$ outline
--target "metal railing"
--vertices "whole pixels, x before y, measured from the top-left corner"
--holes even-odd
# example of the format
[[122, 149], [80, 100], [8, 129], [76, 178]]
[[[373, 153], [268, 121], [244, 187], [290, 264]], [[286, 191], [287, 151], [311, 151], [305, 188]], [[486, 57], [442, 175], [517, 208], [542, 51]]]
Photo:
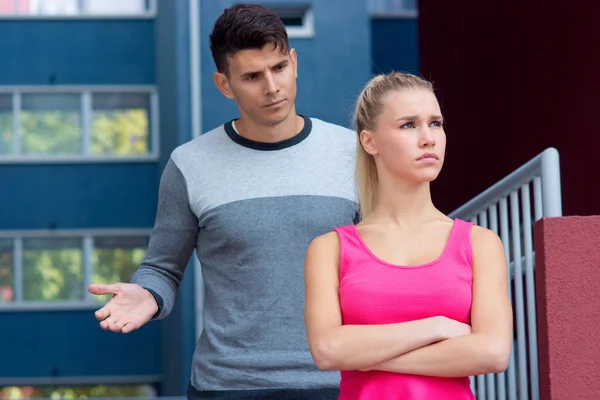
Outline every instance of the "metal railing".
[[[471, 378], [472, 388], [478, 400], [540, 400], [539, 383], [534, 268], [533, 223], [543, 217], [553, 217], [562, 215], [559, 155], [556, 149], [549, 148], [485, 191], [454, 211], [448, 216], [469, 221], [490, 229], [498, 234], [503, 242], [509, 266], [509, 291], [516, 321], [514, 345], [507, 370], [503, 373], [482, 375]], [[533, 194], [533, 205], [530, 201]]]

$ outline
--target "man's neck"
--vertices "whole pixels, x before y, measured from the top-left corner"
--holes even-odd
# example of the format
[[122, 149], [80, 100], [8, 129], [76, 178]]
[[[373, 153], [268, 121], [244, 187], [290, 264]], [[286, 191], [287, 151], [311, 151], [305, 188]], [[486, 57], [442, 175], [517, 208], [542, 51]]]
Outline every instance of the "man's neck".
[[270, 126], [265, 124], [261, 124], [254, 121], [248, 117], [243, 116], [235, 122], [235, 128], [239, 135], [247, 139], [258, 142], [269, 143], [277, 143], [295, 136], [304, 128], [304, 119], [296, 114], [295, 112], [291, 112], [287, 118], [279, 124]]

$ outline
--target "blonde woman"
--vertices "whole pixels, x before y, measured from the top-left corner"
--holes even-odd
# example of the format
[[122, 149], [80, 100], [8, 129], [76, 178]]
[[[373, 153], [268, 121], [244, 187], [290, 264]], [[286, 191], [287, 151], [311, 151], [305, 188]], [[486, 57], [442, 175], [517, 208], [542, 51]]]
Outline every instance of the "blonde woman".
[[442, 114], [431, 84], [413, 74], [391, 73], [373, 78], [365, 87], [357, 102], [355, 120], [359, 146], [356, 169], [363, 220], [357, 225], [344, 226], [315, 239], [308, 248], [305, 265], [306, 302], [305, 317], [309, 347], [316, 365], [323, 370], [341, 370], [341, 400], [422, 400], [451, 400], [474, 399], [467, 376], [504, 371], [508, 364], [512, 340], [512, 312], [507, 289], [507, 266], [502, 243], [494, 232], [458, 219], [452, 220], [435, 208], [430, 195], [430, 182], [437, 178], [444, 162], [446, 139]]

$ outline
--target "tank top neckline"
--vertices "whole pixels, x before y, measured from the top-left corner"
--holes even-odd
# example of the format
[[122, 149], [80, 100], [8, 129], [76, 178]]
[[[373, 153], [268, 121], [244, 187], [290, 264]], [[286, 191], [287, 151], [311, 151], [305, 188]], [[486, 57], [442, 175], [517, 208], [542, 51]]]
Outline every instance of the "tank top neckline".
[[386, 266], [398, 269], [417, 269], [432, 266], [443, 260], [443, 259], [450, 250], [453, 244], [459, 224], [459, 219], [455, 218], [445, 246], [440, 255], [435, 259], [426, 263], [412, 266], [394, 264], [385, 261], [381, 259], [373, 253], [363, 240], [355, 224], [350, 226], [352, 232], [367, 254], [375, 261]]

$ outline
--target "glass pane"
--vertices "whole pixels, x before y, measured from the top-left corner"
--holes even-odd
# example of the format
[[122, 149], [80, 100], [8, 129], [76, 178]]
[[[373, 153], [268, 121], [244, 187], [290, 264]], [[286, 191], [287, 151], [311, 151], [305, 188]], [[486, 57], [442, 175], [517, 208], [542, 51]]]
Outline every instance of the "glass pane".
[[13, 154], [13, 119], [12, 94], [0, 94], [0, 155]]
[[[94, 249], [92, 259], [93, 271], [91, 281], [93, 283], [98, 283], [107, 284], [119, 282], [128, 282], [133, 274], [138, 268], [143, 260], [148, 244], [149, 237], [96, 237], [94, 240]], [[94, 298], [101, 302], [105, 302], [110, 299], [110, 295], [105, 296], [94, 296]]]
[[91, 153], [96, 154], [139, 155], [149, 154], [149, 107], [150, 99], [148, 94], [94, 94], [92, 100], [92, 122]]
[[14, 248], [14, 243], [13, 239], [6, 239], [2, 238], [0, 241], [0, 304], [14, 301]]
[[20, 118], [23, 153], [39, 155], [50, 154], [58, 155], [63, 154], [76, 154], [81, 153], [82, 141], [80, 114], [81, 96], [77, 94], [22, 94], [22, 106]]
[[24, 300], [83, 300], [83, 259], [82, 240], [75, 238], [40, 238], [36, 239], [23, 239], [23, 274], [24, 280], [23, 284]]
[[142, 14], [148, 12], [149, 1], [145, 0], [85, 0], [85, 9], [87, 13], [92, 14]]
[[92, 386], [74, 385], [72, 386], [10, 386], [0, 387], [0, 399], [44, 398], [59, 399], [89, 398], [92, 397], [97, 398], [101, 397], [124, 398], [128, 397], [143, 398], [155, 398], [157, 394], [156, 389], [150, 385], [98, 385]]
[[[75, 15], [79, 13], [79, 0], [34, 0], [24, 1], [20, 0], [20, 7], [20, 12], [25, 14], [44, 15]], [[25, 9], [21, 4], [21, 3], [25, 3]]]

